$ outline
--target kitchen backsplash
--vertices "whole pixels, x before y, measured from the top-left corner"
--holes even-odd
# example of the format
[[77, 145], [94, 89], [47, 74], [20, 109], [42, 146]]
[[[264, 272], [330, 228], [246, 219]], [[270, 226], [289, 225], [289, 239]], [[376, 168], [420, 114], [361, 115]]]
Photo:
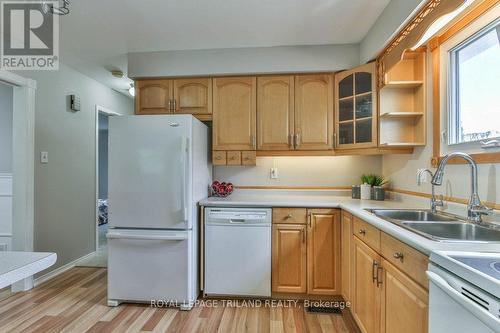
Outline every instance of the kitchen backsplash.
[[[335, 156], [333, 157], [261, 157], [257, 158], [257, 165], [252, 167], [238, 167], [220, 166], [214, 167], [214, 179], [232, 182], [235, 186], [301, 186], [326, 187], [349, 186], [353, 184], [359, 184], [359, 178], [364, 173], [369, 173], [382, 174], [382, 156]], [[277, 168], [278, 179], [271, 179], [270, 174], [271, 168]]]

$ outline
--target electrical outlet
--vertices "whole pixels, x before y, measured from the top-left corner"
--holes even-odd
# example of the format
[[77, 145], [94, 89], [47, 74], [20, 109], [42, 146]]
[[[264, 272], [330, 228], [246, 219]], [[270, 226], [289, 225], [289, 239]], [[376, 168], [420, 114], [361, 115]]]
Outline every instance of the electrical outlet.
[[278, 179], [278, 168], [274, 167], [270, 169], [270, 178], [273, 179]]
[[43, 150], [40, 154], [40, 162], [44, 164], [47, 164], [48, 162], [48, 152], [44, 151]]

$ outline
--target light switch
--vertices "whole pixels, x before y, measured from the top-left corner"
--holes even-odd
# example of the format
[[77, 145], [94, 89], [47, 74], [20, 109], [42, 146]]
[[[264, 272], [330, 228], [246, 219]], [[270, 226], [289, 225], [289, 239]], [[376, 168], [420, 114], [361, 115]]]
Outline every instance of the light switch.
[[46, 164], [48, 163], [48, 152], [44, 151], [43, 150], [40, 154], [40, 159], [41, 163]]
[[275, 167], [270, 169], [270, 178], [273, 179], [278, 179], [278, 168]]

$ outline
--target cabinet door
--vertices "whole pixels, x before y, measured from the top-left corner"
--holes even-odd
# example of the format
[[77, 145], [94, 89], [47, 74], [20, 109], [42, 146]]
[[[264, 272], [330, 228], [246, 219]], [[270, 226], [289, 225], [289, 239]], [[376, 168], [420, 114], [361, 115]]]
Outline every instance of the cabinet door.
[[313, 209], [308, 211], [308, 227], [307, 250], [308, 278], [307, 280], [308, 294], [325, 295], [340, 295], [340, 211], [333, 209]]
[[380, 256], [360, 240], [356, 237], [353, 237], [353, 283], [352, 287], [353, 299], [353, 315], [360, 329], [364, 333], [376, 333], [380, 332], [380, 300], [381, 294], [376, 279], [377, 270], [380, 264]]
[[397, 333], [401, 332], [414, 333], [426, 333], [428, 329], [428, 292], [394, 266], [384, 259], [382, 263], [383, 270], [381, 309], [381, 332], [386, 333]]
[[213, 150], [256, 150], [256, 77], [228, 77], [226, 78], [213, 78]]
[[266, 76], [257, 78], [257, 135], [258, 133], [257, 146], [257, 150], [289, 150], [293, 149], [293, 144], [292, 139], [294, 128], [294, 76]]
[[171, 80], [140, 80], [135, 82], [136, 95], [135, 100], [135, 114], [164, 114], [171, 113], [171, 102], [173, 90], [173, 85]]
[[335, 88], [336, 128], [337, 137], [336, 148], [360, 148], [373, 147], [377, 146], [377, 103], [375, 62], [357, 67], [351, 70], [342, 72], [335, 75]]
[[351, 268], [352, 259], [351, 261], [352, 238], [352, 215], [342, 210], [341, 219], [342, 217], [341, 226], [341, 285], [342, 293], [341, 293], [346, 301], [352, 301], [351, 288], [351, 274], [352, 266]]
[[295, 293], [306, 293], [306, 225], [301, 225], [273, 224], [272, 255], [272, 292]]
[[174, 80], [173, 88], [174, 90], [174, 112], [179, 113], [200, 115], [201, 114], [212, 114], [212, 78], [191, 78], [189, 79], [178, 79]]
[[300, 75], [295, 77], [295, 137], [296, 149], [301, 150], [328, 150], [333, 148], [333, 84], [331, 75]]

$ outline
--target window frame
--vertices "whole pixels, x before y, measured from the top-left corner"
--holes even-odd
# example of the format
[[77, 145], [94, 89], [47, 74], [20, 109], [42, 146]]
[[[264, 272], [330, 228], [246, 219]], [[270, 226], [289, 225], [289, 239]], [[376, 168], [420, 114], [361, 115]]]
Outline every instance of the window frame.
[[500, 136], [461, 142], [460, 139], [460, 132], [459, 128], [460, 124], [459, 95], [459, 91], [458, 74], [459, 70], [457, 60], [457, 55], [459, 51], [473, 43], [487, 34], [496, 27], [500, 25], [500, 18], [498, 18], [479, 30], [474, 32], [447, 51], [448, 55], [447, 100], [447, 105], [446, 109], [447, 117], [447, 126], [446, 131], [447, 135], [447, 145], [457, 147], [474, 146], [474, 148], [481, 148], [481, 141], [488, 140], [496, 140], [500, 139]]
[[[470, 143], [463, 143], [459, 145], [447, 145], [447, 133], [443, 133], [448, 130], [447, 119], [447, 86], [448, 70], [446, 52], [442, 53], [445, 47], [451, 40], [455, 40], [454, 46], [465, 40], [500, 17], [500, 4], [494, 0], [486, 0], [472, 8], [443, 31], [437, 34], [428, 42], [428, 46], [431, 52], [432, 66], [432, 143], [432, 152], [431, 165], [436, 167], [440, 161], [445, 155], [454, 151], [464, 151], [470, 154], [476, 163], [500, 163], [500, 147], [481, 149], [478, 144]], [[457, 164], [463, 164], [466, 162], [461, 159], [453, 159], [448, 163]], [[457, 42], [457, 35], [461, 36], [466, 35]]]

